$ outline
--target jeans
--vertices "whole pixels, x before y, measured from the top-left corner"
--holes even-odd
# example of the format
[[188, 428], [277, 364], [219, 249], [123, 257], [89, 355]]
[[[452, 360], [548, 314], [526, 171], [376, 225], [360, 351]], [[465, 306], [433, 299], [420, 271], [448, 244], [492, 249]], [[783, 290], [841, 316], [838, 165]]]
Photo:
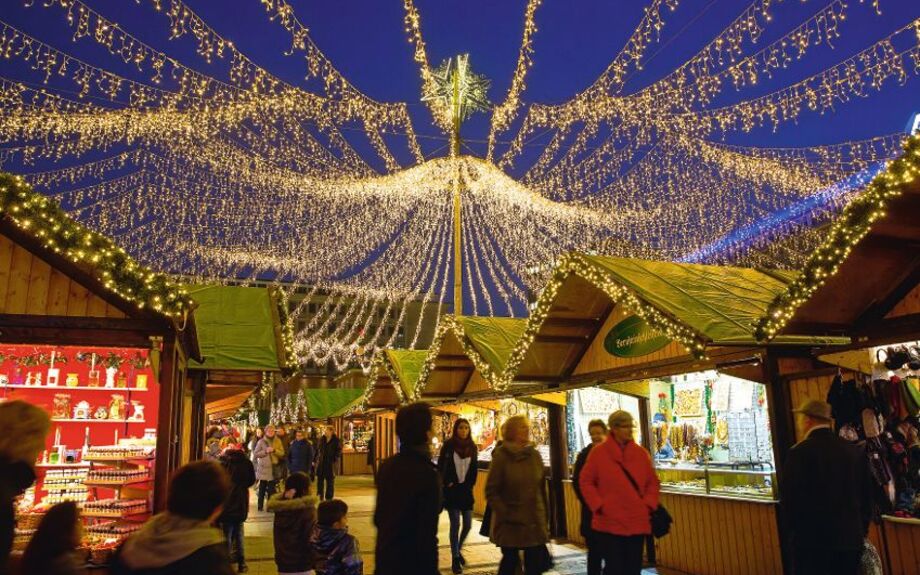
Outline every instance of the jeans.
[[860, 571], [860, 563], [863, 549], [853, 550], [838, 550], [818, 548], [795, 548], [793, 553], [796, 575], [857, 575]]
[[264, 507], [264, 501], [269, 497], [275, 493], [277, 482], [276, 480], [259, 480], [257, 507], [259, 511], [263, 511]]
[[242, 522], [238, 523], [221, 523], [220, 526], [227, 540], [229, 554], [231, 561], [235, 561], [241, 565], [245, 563], [244, 550], [244, 525]]
[[331, 500], [334, 496], [334, 487], [335, 477], [334, 475], [325, 477], [320, 473], [317, 477], [317, 494], [320, 500]]
[[643, 535], [621, 536], [603, 532], [596, 532], [595, 541], [601, 553], [605, 565], [604, 570], [604, 575], [640, 575], [642, 570], [643, 548], [647, 536]]
[[[471, 529], [472, 519], [472, 510], [461, 510], [448, 508], [447, 511], [449, 517], [450, 525], [449, 535], [452, 558], [458, 558], [462, 547]], [[462, 519], [462, 532], [461, 529], [461, 517]]]
[[522, 549], [518, 548], [501, 547], [502, 556], [497, 575], [516, 575], [520, 560], [519, 557], [519, 552], [523, 550], [524, 556], [524, 575], [542, 575], [548, 567], [546, 564], [546, 550], [544, 545]]

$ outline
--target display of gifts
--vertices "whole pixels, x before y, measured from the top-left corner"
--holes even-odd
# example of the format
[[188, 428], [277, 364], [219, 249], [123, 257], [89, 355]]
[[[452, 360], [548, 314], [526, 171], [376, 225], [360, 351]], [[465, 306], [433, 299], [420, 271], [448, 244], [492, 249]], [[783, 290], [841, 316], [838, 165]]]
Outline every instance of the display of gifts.
[[125, 396], [120, 394], [112, 394], [108, 409], [108, 419], [123, 420], [127, 418]]
[[54, 367], [56, 356], [56, 351], [52, 351], [51, 354], [50, 364], [49, 368], [47, 372], [47, 376], [46, 385], [54, 387], [58, 386], [59, 382], [60, 372], [59, 368]]
[[88, 514], [101, 515], [105, 515], [115, 517], [121, 517], [129, 515], [137, 515], [147, 512], [147, 501], [144, 499], [119, 499], [111, 498], [109, 499], [103, 499], [87, 502], [83, 505], [84, 512]]
[[65, 419], [69, 417], [71, 410], [71, 394], [59, 393], [54, 395], [52, 406], [52, 419]]
[[136, 377], [136, 381], [135, 385], [136, 389], [143, 390], [147, 389], [148, 374], [138, 374]]
[[79, 386], [79, 375], [76, 373], [69, 373], [66, 375], [65, 384], [66, 386], [71, 388]]
[[91, 409], [90, 404], [86, 401], [80, 401], [73, 410], [73, 419], [89, 419]]
[[129, 419], [131, 421], [144, 421], [145, 417], [144, 412], [144, 406], [141, 402], [136, 400], [131, 400], [132, 409], [132, 413]]
[[150, 452], [148, 449], [142, 446], [128, 445], [109, 445], [107, 446], [93, 446], [88, 449], [86, 459], [89, 460], [105, 460], [135, 458], [146, 458]]
[[108, 419], [108, 409], [104, 406], [98, 406], [95, 410], [93, 417], [98, 420]]

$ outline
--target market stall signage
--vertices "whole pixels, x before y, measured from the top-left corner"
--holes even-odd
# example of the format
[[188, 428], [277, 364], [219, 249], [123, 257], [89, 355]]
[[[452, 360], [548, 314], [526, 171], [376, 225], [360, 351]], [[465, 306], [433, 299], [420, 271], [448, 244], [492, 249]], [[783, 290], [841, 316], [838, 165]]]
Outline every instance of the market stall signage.
[[641, 317], [633, 315], [626, 318], [615, 325], [606, 336], [604, 342], [604, 347], [609, 354], [619, 357], [631, 358], [644, 356], [655, 352], [667, 346], [672, 340], [653, 328]]

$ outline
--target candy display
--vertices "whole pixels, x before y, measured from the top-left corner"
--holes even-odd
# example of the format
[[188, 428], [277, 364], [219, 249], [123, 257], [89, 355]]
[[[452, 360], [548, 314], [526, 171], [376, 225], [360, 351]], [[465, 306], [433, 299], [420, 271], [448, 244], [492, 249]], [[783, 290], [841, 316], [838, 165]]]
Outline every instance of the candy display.
[[113, 498], [109, 499], [99, 499], [94, 501], [86, 502], [83, 506], [83, 513], [89, 516], [98, 516], [121, 517], [146, 513], [148, 506], [147, 500], [143, 499], [120, 499]]
[[119, 469], [101, 468], [103, 469], [95, 469], [89, 472], [83, 479], [90, 482], [109, 483], [123, 483], [139, 481], [149, 478], [149, 471], [143, 468]]
[[145, 458], [151, 455], [151, 450], [147, 447], [136, 445], [107, 445], [103, 446], [93, 446], [89, 448], [85, 459], [88, 461], [98, 460], [96, 461], [127, 459], [134, 458]]

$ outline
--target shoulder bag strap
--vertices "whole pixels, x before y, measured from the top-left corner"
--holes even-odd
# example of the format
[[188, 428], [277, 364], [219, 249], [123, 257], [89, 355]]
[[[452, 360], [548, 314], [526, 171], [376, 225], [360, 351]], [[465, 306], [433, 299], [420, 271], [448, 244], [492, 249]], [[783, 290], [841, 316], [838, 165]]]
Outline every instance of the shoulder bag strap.
[[611, 456], [611, 460], [618, 465], [619, 465], [628, 480], [641, 499], [643, 498], [643, 494], [635, 480], [623, 464], [619, 461], [615, 459]]

